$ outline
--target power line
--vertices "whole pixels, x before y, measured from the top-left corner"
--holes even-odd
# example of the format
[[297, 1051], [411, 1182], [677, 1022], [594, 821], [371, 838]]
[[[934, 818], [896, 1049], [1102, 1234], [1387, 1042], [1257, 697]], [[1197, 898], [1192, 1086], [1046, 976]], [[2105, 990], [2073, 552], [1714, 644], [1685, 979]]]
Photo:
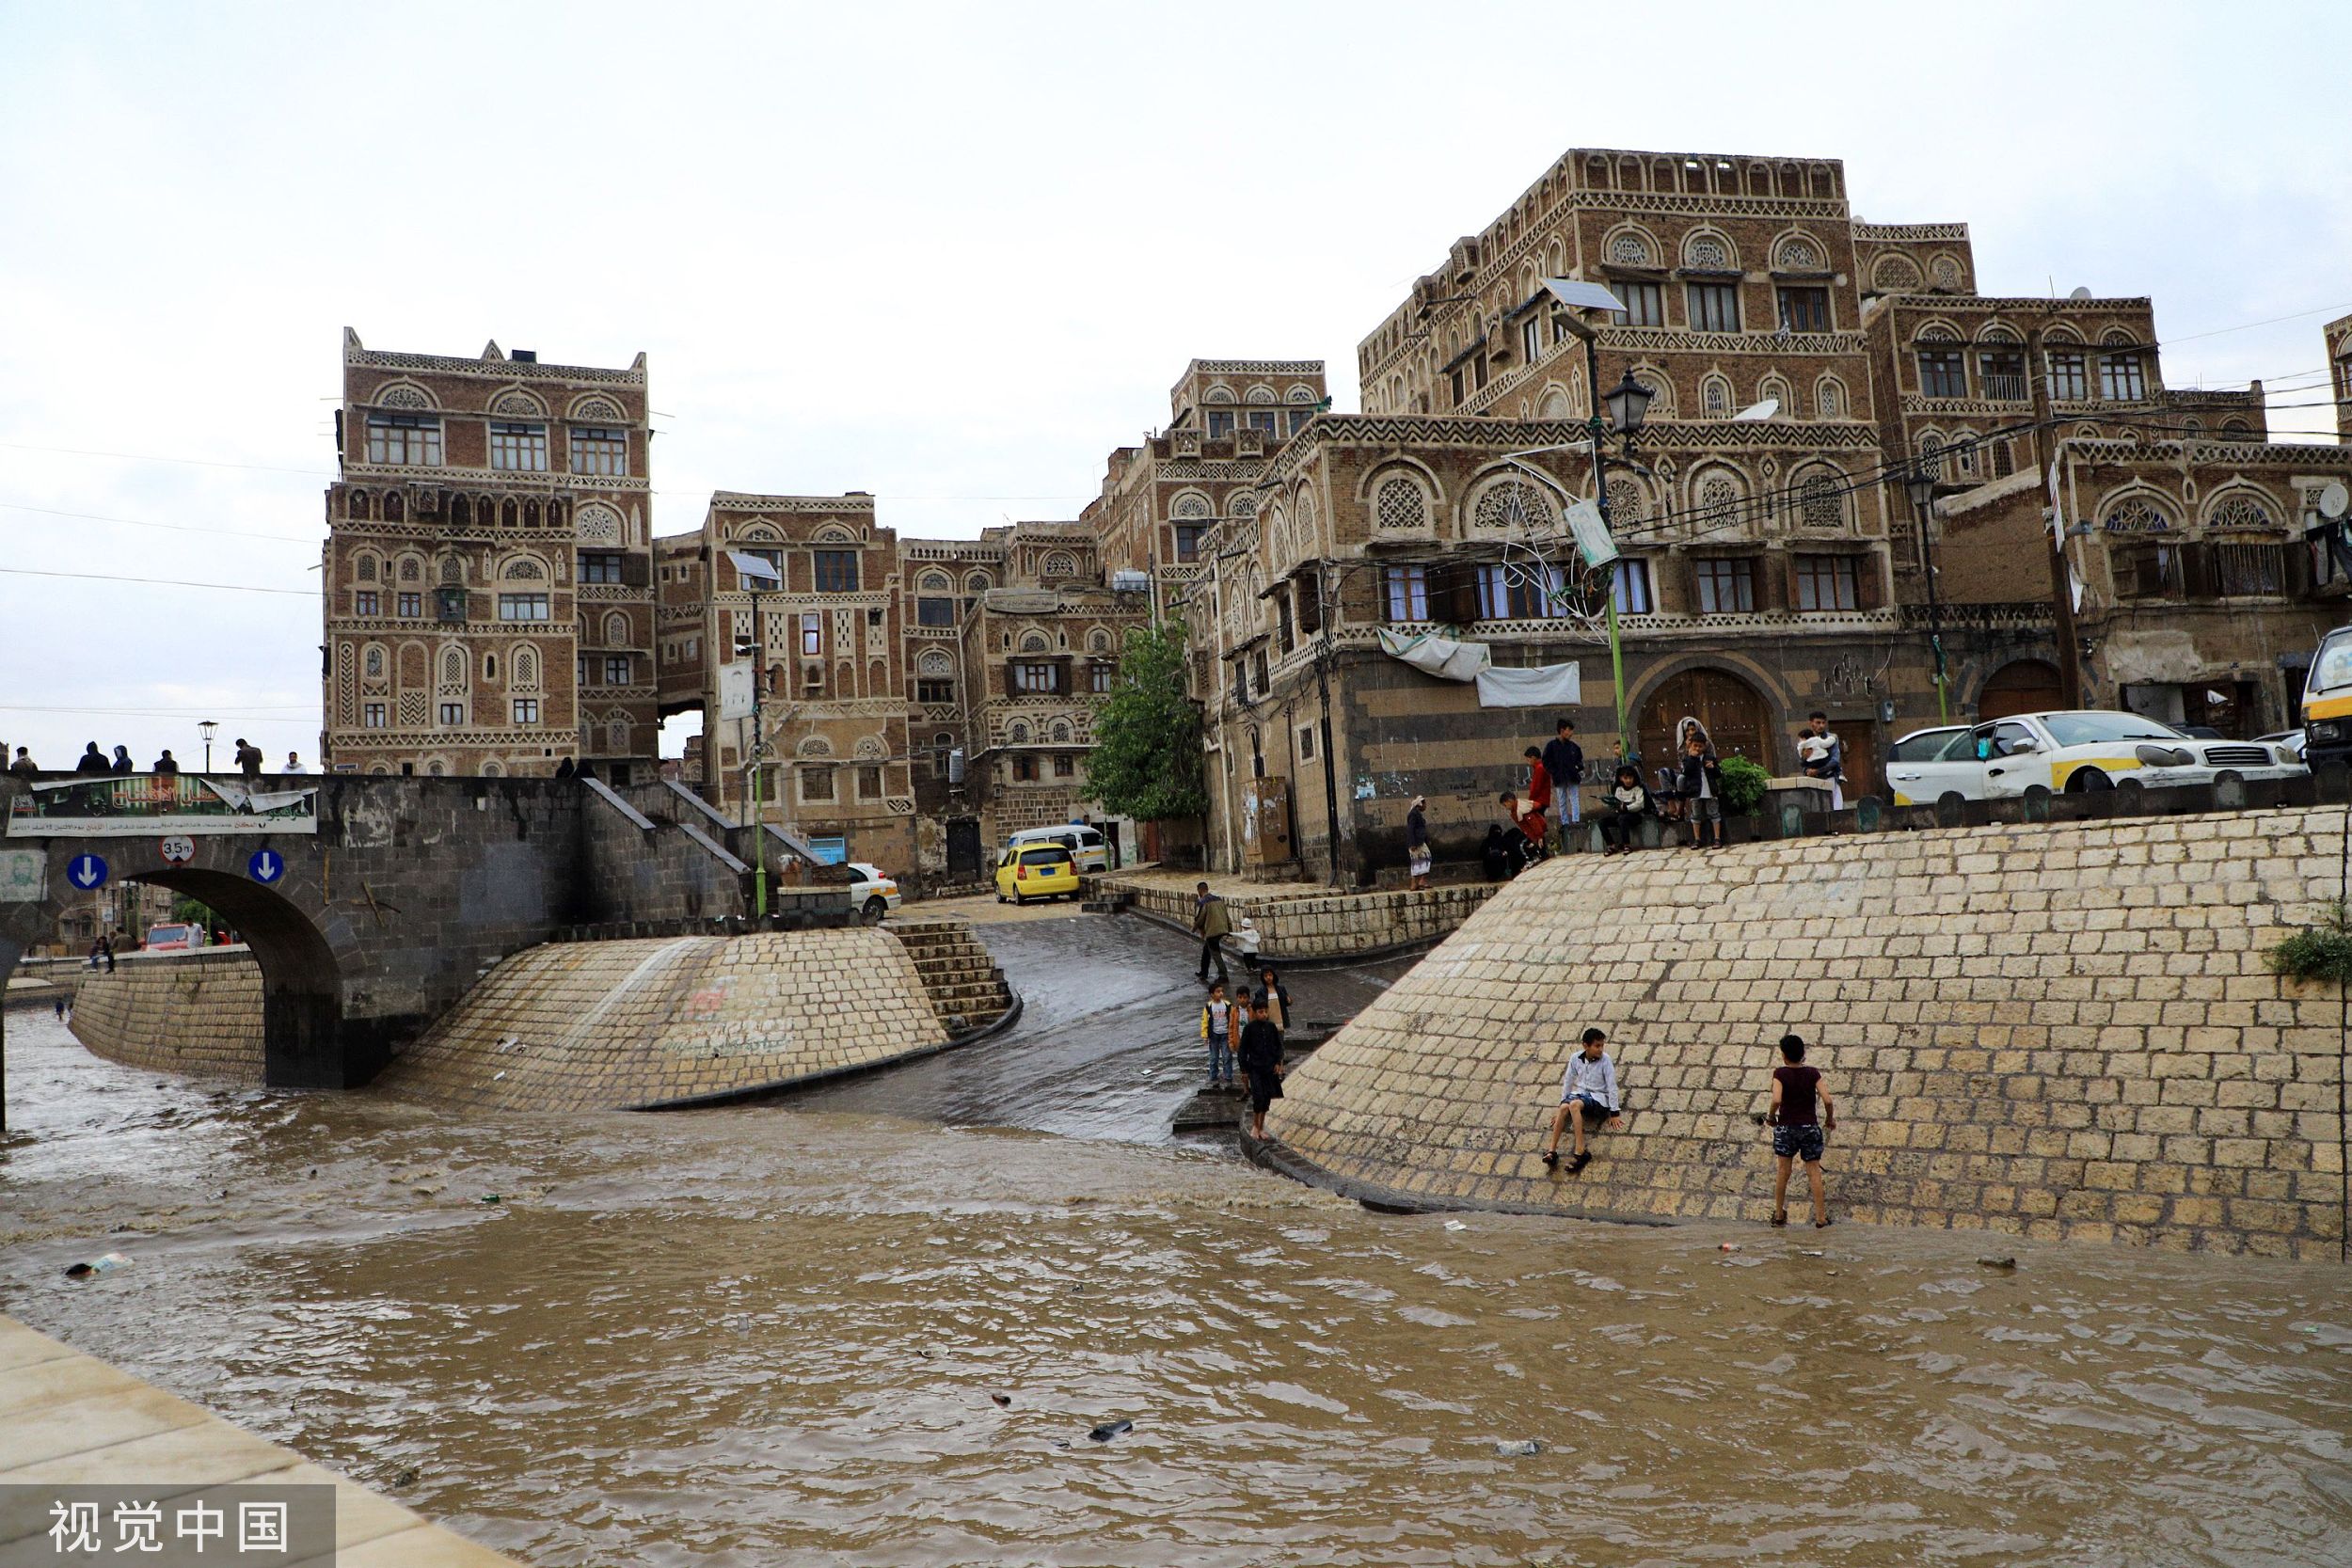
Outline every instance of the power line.
[[255, 585], [204, 582], [183, 579], [157, 578], [102, 574], [40, 570], [16, 567], [0, 567], [0, 573], [56, 578], [69, 578], [161, 586], [169, 586], [276, 594], [318, 598], [319, 591], [310, 589], [292, 590]]
[[160, 530], [304, 544], [321, 544], [323, 540], [278, 534], [192, 525], [162, 523], [106, 515], [97, 515], [9, 502], [0, 501], [0, 510], [19, 511], [55, 516], [113, 523]]
[[274, 466], [87, 449], [73, 449], [16, 442], [0, 442], [0, 449], [69, 455], [77, 455], [139, 462], [159, 463], [297, 475], [304, 477], [334, 479], [339, 476], [316, 470], [297, 469]]
[[2184, 335], [2167, 338], [2163, 341], [2166, 346], [2172, 344], [2321, 315], [2339, 310], [2352, 309], [2352, 305], [2340, 304], [2312, 309], [2285, 315]]

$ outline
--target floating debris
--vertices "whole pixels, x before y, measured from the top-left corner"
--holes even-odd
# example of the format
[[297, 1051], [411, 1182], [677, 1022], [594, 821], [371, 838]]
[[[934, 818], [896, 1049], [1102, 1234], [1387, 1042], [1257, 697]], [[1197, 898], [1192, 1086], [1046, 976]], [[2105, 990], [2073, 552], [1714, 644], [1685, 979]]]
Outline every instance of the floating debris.
[[2012, 1256], [1998, 1257], [1987, 1256], [1979, 1258], [1977, 1261], [1980, 1266], [1994, 1270], [2012, 1271], [2018, 1267], [2017, 1259]]
[[990, 1395], [993, 1402], [1001, 1408], [1009, 1408], [1012, 1402], [1009, 1395], [1000, 1392]]
[[1502, 1457], [1530, 1457], [1543, 1452], [1543, 1446], [1539, 1439], [1529, 1438], [1514, 1441], [1498, 1441], [1495, 1446], [1496, 1454]]
[[74, 1262], [64, 1271], [68, 1278], [83, 1278], [105, 1274], [129, 1264], [131, 1259], [119, 1252], [108, 1252], [96, 1259]]
[[1089, 1440], [1098, 1443], [1106, 1443], [1132, 1431], [1134, 1427], [1133, 1420], [1121, 1418], [1118, 1420], [1096, 1425], [1089, 1433]]

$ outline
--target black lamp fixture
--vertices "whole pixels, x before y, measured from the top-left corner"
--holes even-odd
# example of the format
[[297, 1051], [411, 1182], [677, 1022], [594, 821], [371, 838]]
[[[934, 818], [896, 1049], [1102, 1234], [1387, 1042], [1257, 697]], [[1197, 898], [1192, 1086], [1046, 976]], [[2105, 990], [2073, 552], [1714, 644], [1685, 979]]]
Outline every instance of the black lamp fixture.
[[1925, 512], [1932, 503], [1938, 480], [1932, 467], [1925, 461], [1920, 461], [1907, 470], [1902, 482], [1915, 511]]
[[1619, 436], [1630, 436], [1642, 427], [1648, 408], [1656, 394], [1654, 389], [1635, 380], [1629, 367], [1617, 386], [1603, 395], [1603, 400], [1613, 428]]

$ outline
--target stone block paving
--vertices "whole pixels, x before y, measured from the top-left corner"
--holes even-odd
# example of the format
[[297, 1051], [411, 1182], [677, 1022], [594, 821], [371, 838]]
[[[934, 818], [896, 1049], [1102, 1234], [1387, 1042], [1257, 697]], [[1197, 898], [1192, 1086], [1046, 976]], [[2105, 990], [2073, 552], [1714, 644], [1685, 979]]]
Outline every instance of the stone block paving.
[[[1228, 904], [1236, 926], [1247, 916], [1260, 935], [1260, 957], [1274, 962], [1365, 955], [1440, 938], [1454, 930], [1504, 884], [1463, 883], [1441, 885], [1417, 892], [1406, 890], [1340, 892], [1308, 884], [1254, 882], [1234, 877], [1148, 869], [1110, 873], [1089, 879], [1103, 897], [1125, 896], [1140, 911], [1188, 928], [1194, 913], [1197, 884], [1204, 879]], [[1226, 948], [1238, 955], [1240, 943], [1229, 938]]]
[[[1766, 1219], [1772, 1165], [1761, 1113], [1783, 1032], [1804, 1035], [1841, 1117], [1825, 1162], [1834, 1211], [1844, 1219], [2319, 1259], [2338, 1256], [2344, 1176], [2339, 1102], [2342, 995], [2269, 974], [2263, 951], [2292, 929], [2321, 920], [2339, 888], [2344, 814], [2339, 807], [2089, 824], [1855, 835], [1620, 858], [1555, 858], [1510, 884], [1292, 1076], [1268, 1129], [1297, 1156], [1333, 1175], [1422, 1199], [1634, 1217]], [[1588, 1023], [1607, 1029], [1630, 1114], [1579, 1177], [1547, 1172], [1537, 1158], [1566, 1058]]]
[[72, 1005], [72, 1031], [93, 1054], [140, 1068], [260, 1085], [263, 1076], [262, 979], [250, 952], [241, 947], [176, 956], [123, 959], [114, 974], [83, 974]]
[[655, 1107], [776, 1086], [878, 1063], [946, 1044], [946, 1036], [914, 960], [898, 940], [882, 928], [839, 929], [549, 944], [527, 950], [502, 962], [387, 1069], [377, 1082], [387, 1091], [474, 1107], [547, 1111]]

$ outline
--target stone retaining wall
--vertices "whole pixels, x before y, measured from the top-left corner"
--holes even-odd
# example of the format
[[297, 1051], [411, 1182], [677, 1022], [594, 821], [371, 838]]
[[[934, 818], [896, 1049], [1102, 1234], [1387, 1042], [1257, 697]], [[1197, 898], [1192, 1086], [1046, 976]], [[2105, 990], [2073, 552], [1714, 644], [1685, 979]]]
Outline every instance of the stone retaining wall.
[[54, 978], [74, 988], [72, 1033], [95, 1054], [139, 1068], [261, 1083], [263, 1063], [262, 975], [249, 951], [240, 948], [121, 958], [112, 975], [86, 969]]
[[391, 1092], [469, 1106], [533, 1110], [644, 1108], [739, 1094], [870, 1066], [945, 1046], [946, 1037], [911, 957], [885, 929], [853, 927], [727, 937], [695, 936], [543, 945], [507, 958], [385, 1070], [377, 1085]]
[[[1271, 892], [1226, 895], [1234, 924], [1248, 918], [1260, 936], [1260, 958], [1275, 962], [1340, 958], [1435, 941], [1454, 930], [1497, 891], [1497, 884], [1476, 883], [1434, 887], [1426, 890], [1341, 894]], [[1130, 896], [1135, 909], [1189, 929], [1195, 912], [1192, 880], [1132, 878], [1112, 875], [1091, 879], [1103, 895]], [[1238, 953], [1238, 944], [1229, 938], [1227, 951]]]
[[[1290, 1153], [1329, 1178], [1421, 1200], [1629, 1217], [1767, 1218], [1772, 1162], [1759, 1114], [1783, 1031], [1805, 1035], [1841, 1116], [1826, 1161], [1834, 1210], [1846, 1219], [2333, 1259], [2338, 1254], [2343, 1190], [2341, 994], [2268, 974], [2262, 952], [2339, 894], [2344, 811], [2306, 808], [2165, 819], [1848, 836], [1612, 858], [1564, 856], [1525, 873], [1290, 1076], [1268, 1130]], [[1608, 1029], [1631, 1116], [1578, 1177], [1549, 1173], [1536, 1158], [1565, 1060], [1587, 1023]]]

